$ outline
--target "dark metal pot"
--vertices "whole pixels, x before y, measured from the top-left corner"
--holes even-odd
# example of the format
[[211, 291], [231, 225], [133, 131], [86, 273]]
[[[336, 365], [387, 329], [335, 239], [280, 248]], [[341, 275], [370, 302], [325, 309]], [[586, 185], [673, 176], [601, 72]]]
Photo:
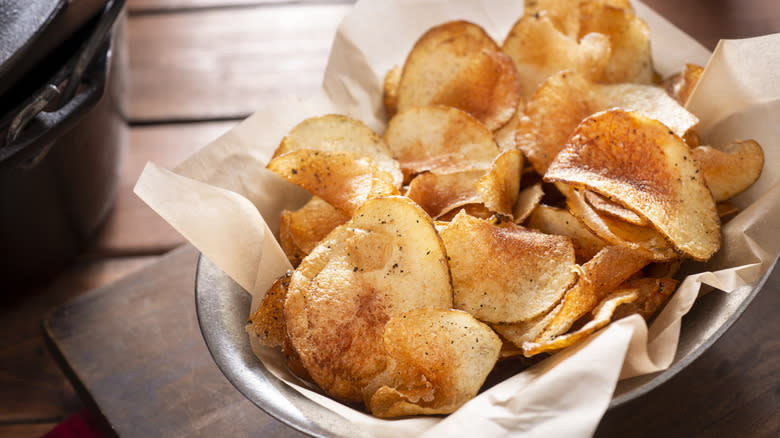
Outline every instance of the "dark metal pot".
[[[61, 0], [53, 8], [41, 8], [56, 16], [42, 20], [43, 26], [31, 32], [31, 42], [15, 42], [17, 50], [32, 50], [36, 53], [21, 56], [11, 53], [0, 68], [0, 83], [6, 77], [21, 76], [14, 84], [0, 89], [0, 176], [0, 282], [13, 287], [0, 287], [0, 295], [43, 281], [73, 259], [87, 244], [111, 209], [117, 189], [120, 163], [125, 149], [127, 129], [124, 114], [126, 57], [123, 13], [124, 0], [103, 0], [102, 8], [60, 41], [52, 42], [51, 23], [68, 14], [68, 8], [80, 2]], [[40, 56], [41, 61], [31, 66], [18, 61]], [[42, 2], [51, 4], [53, 0], [24, 0], [24, 6]], [[38, 51], [43, 44], [53, 50], [42, 56]], [[3, 0], [0, 11], [9, 12], [7, 1]], [[9, 15], [0, 13], [0, 22]], [[0, 44], [8, 43], [0, 37]]]

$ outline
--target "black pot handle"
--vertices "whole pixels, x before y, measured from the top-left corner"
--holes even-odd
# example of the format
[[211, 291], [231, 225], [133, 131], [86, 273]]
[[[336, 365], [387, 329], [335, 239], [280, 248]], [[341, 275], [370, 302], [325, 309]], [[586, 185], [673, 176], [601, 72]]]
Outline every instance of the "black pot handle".
[[[66, 107], [72, 110], [74, 100], [81, 100], [81, 104], [85, 103], [85, 99], [74, 99], [87, 69], [95, 59], [96, 55], [106, 42], [114, 23], [124, 7], [125, 0], [109, 0], [106, 4], [103, 12], [94, 30], [87, 40], [83, 43], [76, 55], [61, 68], [49, 83], [34, 94], [12, 120], [7, 131], [5, 145], [0, 150], [5, 149], [6, 154], [1, 155], [11, 155], [23, 149], [23, 145], [18, 143], [28, 143], [27, 141], [17, 142], [21, 133], [28, 124], [39, 115], [47, 114], [43, 121], [46, 125], [53, 126], [63, 121], [73, 111], [61, 111]], [[33, 167], [42, 160], [48, 152], [49, 147], [43, 147], [33, 156], [25, 160], [24, 167]], [[93, 86], [81, 91], [80, 95], [95, 91]], [[102, 83], [100, 84], [101, 92], [105, 81], [105, 71], [100, 77]]]

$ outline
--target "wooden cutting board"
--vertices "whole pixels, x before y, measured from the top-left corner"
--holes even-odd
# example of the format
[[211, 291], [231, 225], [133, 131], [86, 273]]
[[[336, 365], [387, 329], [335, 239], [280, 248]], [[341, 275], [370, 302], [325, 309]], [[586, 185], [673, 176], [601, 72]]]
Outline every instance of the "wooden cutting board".
[[[93, 406], [113, 432], [123, 437], [174, 436], [253, 436], [298, 437], [304, 435], [273, 419], [242, 396], [224, 377], [214, 363], [200, 334], [194, 304], [194, 284], [198, 252], [188, 244], [172, 252], [150, 267], [108, 286], [90, 292], [53, 310], [44, 320], [44, 331], [53, 352], [87, 404]], [[745, 313], [726, 334], [702, 356], [674, 378], [649, 394], [607, 413], [595, 436], [678, 436], [701, 437], [744, 436], [780, 436], [780, 319], [775, 315], [780, 307], [780, 273], [776, 270]]]

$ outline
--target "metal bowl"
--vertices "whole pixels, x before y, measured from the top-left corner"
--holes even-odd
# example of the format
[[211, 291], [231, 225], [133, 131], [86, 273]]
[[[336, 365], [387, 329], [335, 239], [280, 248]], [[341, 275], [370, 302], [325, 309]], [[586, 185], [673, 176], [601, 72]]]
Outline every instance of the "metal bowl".
[[[359, 437], [363, 435], [344, 418], [308, 399], [271, 374], [252, 352], [244, 327], [250, 306], [251, 296], [207, 258], [201, 254], [198, 262], [195, 287], [196, 309], [201, 330], [208, 349], [218, 366], [230, 382], [253, 403], [270, 415], [295, 429], [313, 436]], [[754, 286], [745, 286], [728, 293], [713, 292], [700, 297], [682, 321], [682, 327], [676, 356], [671, 366], [662, 372], [640, 376], [620, 381], [615, 390], [609, 409], [630, 401], [652, 390], [671, 378], [696, 359], [723, 335], [744, 311], [769, 277], [777, 261], [773, 263]]]

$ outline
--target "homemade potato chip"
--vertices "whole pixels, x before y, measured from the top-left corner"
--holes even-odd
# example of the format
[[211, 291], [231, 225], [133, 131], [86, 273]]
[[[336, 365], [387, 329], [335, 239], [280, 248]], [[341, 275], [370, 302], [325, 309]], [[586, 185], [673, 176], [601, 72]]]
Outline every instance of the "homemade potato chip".
[[432, 218], [436, 219], [459, 207], [482, 202], [482, 198], [475, 186], [476, 182], [484, 175], [484, 171], [478, 170], [438, 175], [431, 172], [426, 172], [417, 176], [411, 181], [406, 196], [413, 200], [423, 208]]
[[651, 226], [639, 226], [605, 215], [600, 215], [587, 203], [581, 190], [575, 189], [565, 190], [567, 199], [567, 206], [573, 215], [594, 234], [604, 241], [612, 245], [622, 246], [642, 253], [656, 261], [667, 261], [677, 257], [676, 251], [668, 242], [664, 236]]
[[[513, 208], [513, 219], [515, 223], [520, 224], [528, 218], [540, 203], [544, 195], [541, 183], [537, 183], [522, 190], [518, 196], [517, 200]], [[575, 254], [576, 252], [576, 242], [575, 244]], [[558, 234], [556, 233], [546, 233], [549, 234]]]
[[668, 78], [664, 81], [663, 86], [668, 94], [682, 105], [686, 105], [703, 71], [702, 67], [697, 65], [688, 63], [683, 71]]
[[607, 244], [584, 226], [567, 210], [553, 207], [542, 204], [535, 208], [524, 225], [530, 228], [537, 230], [547, 234], [560, 235], [568, 237], [572, 239], [574, 245], [575, 255], [578, 263], [583, 263], [590, 259]]
[[610, 45], [608, 36], [600, 34], [590, 34], [578, 41], [567, 36], [557, 29], [547, 16], [526, 15], [520, 18], [512, 27], [501, 48], [514, 62], [520, 81], [523, 95], [527, 100], [547, 78], [563, 70], [578, 72], [584, 77], [595, 80], [603, 76], [610, 56]]
[[469, 62], [455, 74], [453, 78], [442, 86], [429, 102], [418, 103], [433, 105], [438, 104], [458, 108], [468, 113], [485, 125], [491, 131], [497, 130], [509, 121], [515, 112], [521, 97], [521, 86], [515, 65], [510, 57], [502, 52], [483, 50], [470, 56]]
[[501, 323], [491, 324], [492, 328], [516, 347], [520, 348], [520, 352], [522, 355], [522, 347], [525, 342], [531, 342], [538, 338], [542, 332], [549, 324], [555, 316], [560, 310], [562, 304], [558, 303], [551, 311], [541, 314], [534, 318], [525, 321], [513, 323]]
[[418, 106], [441, 104], [454, 106], [472, 115], [492, 130], [499, 128], [511, 118], [519, 101], [520, 93], [520, 84], [517, 78], [514, 64], [500, 51], [498, 46], [481, 27], [466, 21], [452, 21], [430, 29], [417, 41], [406, 59], [398, 86], [397, 109], [401, 111]]
[[340, 211], [349, 216], [368, 199], [381, 196], [398, 194], [392, 175], [379, 169], [371, 159], [348, 152], [328, 152], [306, 149], [298, 149], [273, 158], [268, 165], [268, 169], [326, 201]]
[[392, 118], [397, 111], [398, 91], [402, 70], [401, 66], [395, 65], [386, 75], [383, 84], [383, 103], [387, 117]]
[[653, 317], [668, 300], [671, 295], [676, 289], [679, 282], [671, 278], [639, 278], [629, 280], [620, 287], [625, 288], [635, 288], [638, 294], [638, 298], [632, 302], [623, 304], [616, 309], [613, 318], [615, 320], [636, 313], [648, 321]]
[[274, 153], [273, 159], [286, 153], [301, 149], [309, 149], [328, 152], [350, 152], [360, 156], [371, 158], [379, 168], [392, 176], [394, 185], [401, 187], [402, 177], [399, 164], [392, 157], [390, 150], [382, 138], [361, 121], [342, 115], [331, 114], [319, 117], [313, 117], [305, 120], [293, 128], [284, 138]]
[[648, 225], [648, 221], [645, 219], [639, 216], [634, 212], [608, 200], [602, 196], [591, 191], [582, 191], [586, 201], [595, 210], [600, 213], [609, 215], [635, 225], [642, 226]]
[[654, 72], [651, 53], [649, 28], [647, 24], [630, 10], [610, 5], [605, 2], [582, 2], [580, 6], [580, 26], [579, 37], [595, 32], [608, 36], [611, 48], [610, 58], [600, 82], [617, 83], [629, 82], [633, 83], [652, 84]]
[[573, 245], [568, 238], [543, 234], [525, 229], [512, 223], [495, 224], [461, 213], [457, 214], [448, 227], [440, 232], [448, 255], [452, 278], [454, 307], [468, 312], [483, 321], [494, 323], [524, 321], [535, 317], [548, 310], [556, 304], [564, 293], [576, 280], [575, 262]]
[[647, 264], [650, 260], [643, 254], [620, 246], [606, 246], [590, 260], [581, 266], [580, 276], [575, 285], [564, 294], [562, 304], [540, 335], [534, 340], [538, 343], [545, 343], [566, 332], [580, 318], [592, 310], [611, 292]]
[[633, 7], [628, 0], [582, 0], [578, 1], [566, 0], [525, 0], [524, 9], [524, 15], [545, 15], [555, 24], [557, 28], [565, 34], [576, 39], [580, 32], [581, 9], [587, 4], [605, 6], [607, 5], [618, 8], [622, 8], [628, 11], [633, 11]]
[[601, 85], [593, 83], [581, 75], [570, 71], [564, 71], [552, 76], [542, 84], [525, 107], [524, 116], [520, 117], [516, 135], [517, 146], [525, 155], [538, 173], [544, 174], [554, 158], [563, 148], [570, 135], [583, 119], [597, 112], [616, 107], [637, 111], [646, 116], [659, 120], [681, 137], [697, 123], [698, 119], [682, 107], [658, 87], [638, 84], [623, 84]]
[[708, 260], [720, 247], [720, 224], [714, 201], [686, 144], [660, 122], [634, 112], [615, 109], [596, 114], [583, 121], [573, 133], [565, 149], [560, 152], [546, 173], [544, 179], [549, 182], [561, 182], [596, 192], [632, 210], [645, 218], [681, 252], [696, 260]]
[[514, 213], [513, 208], [518, 197], [520, 182], [520, 176], [524, 157], [518, 149], [503, 151], [493, 162], [490, 170], [476, 181], [475, 188], [480, 195], [483, 204], [491, 211], [507, 216], [512, 217]]
[[639, 294], [636, 288], [630, 288], [616, 290], [608, 295], [595, 309], [593, 318], [577, 330], [545, 341], [524, 342], [522, 346], [523, 354], [527, 357], [531, 357], [540, 353], [556, 351], [562, 349], [582, 340], [599, 329], [602, 328], [612, 321], [613, 315], [620, 306], [634, 302], [638, 299]]
[[320, 198], [315, 196], [301, 208], [295, 211], [283, 210], [281, 218], [280, 231], [280, 244], [293, 265], [297, 266], [304, 257], [333, 229], [349, 220], [349, 216], [335, 208]]
[[421, 414], [446, 414], [452, 412], [476, 395], [498, 358], [502, 345], [500, 338], [487, 326], [464, 311], [422, 308], [412, 310], [390, 319], [385, 326], [384, 345], [389, 355], [395, 362], [386, 375], [390, 382], [380, 387], [367, 399], [366, 404], [374, 416], [391, 417]]
[[314, 381], [331, 396], [345, 400], [362, 400], [364, 387], [387, 368], [387, 354], [383, 340], [385, 324], [393, 317], [415, 308], [428, 307], [447, 309], [452, 307], [452, 290], [444, 248], [429, 216], [411, 200], [403, 197], [386, 197], [367, 200], [357, 211], [351, 220], [333, 230], [302, 262], [291, 277], [284, 309], [287, 331], [292, 345]]
[[721, 150], [708, 146], [699, 146], [692, 150], [693, 157], [700, 166], [705, 180], [716, 202], [724, 201], [740, 193], [750, 187], [760, 176], [763, 168], [764, 160], [763, 150], [758, 143], [752, 140], [737, 141], [726, 146]]
[[491, 132], [470, 115], [458, 109], [444, 106], [422, 106], [399, 112], [389, 123], [383, 136], [393, 155], [398, 160], [407, 182], [412, 176], [425, 171], [431, 171], [438, 174], [475, 170], [488, 170], [500, 152]]
[[268, 290], [257, 310], [249, 317], [248, 322], [247, 331], [254, 334], [262, 345], [270, 347], [279, 347], [283, 345], [286, 334], [284, 315], [283, 308], [291, 275], [290, 270], [287, 273], [276, 280]]

